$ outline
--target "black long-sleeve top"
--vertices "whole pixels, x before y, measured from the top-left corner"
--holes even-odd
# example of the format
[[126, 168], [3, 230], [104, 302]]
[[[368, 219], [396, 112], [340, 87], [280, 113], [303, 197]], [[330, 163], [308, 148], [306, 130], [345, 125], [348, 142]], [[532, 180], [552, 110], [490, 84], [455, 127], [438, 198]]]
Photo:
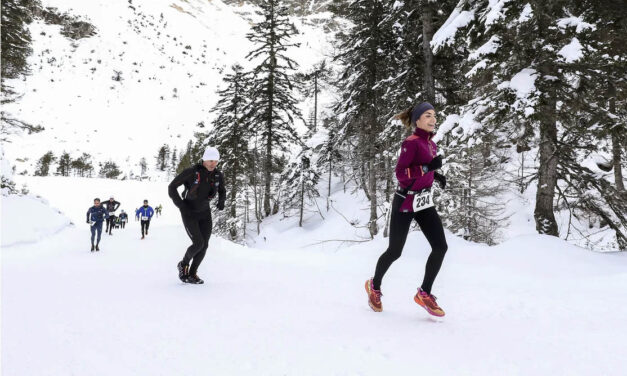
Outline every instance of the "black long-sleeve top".
[[[198, 164], [183, 171], [171, 181], [168, 187], [168, 194], [178, 208], [186, 208], [193, 217], [201, 217], [210, 215], [210, 200], [218, 195], [218, 206], [223, 206], [226, 198], [226, 191], [224, 185], [223, 173], [217, 169], [210, 171], [205, 168], [202, 164]], [[177, 190], [181, 185], [185, 186], [182, 198]]]

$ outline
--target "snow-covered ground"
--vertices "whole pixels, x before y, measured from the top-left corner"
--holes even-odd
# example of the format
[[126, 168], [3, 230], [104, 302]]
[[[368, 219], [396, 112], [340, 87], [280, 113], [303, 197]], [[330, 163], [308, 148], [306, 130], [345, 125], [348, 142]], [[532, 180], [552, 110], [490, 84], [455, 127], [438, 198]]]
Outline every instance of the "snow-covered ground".
[[71, 221], [59, 211], [49, 206], [47, 200], [34, 196], [25, 196], [9, 195], [7, 196], [2, 196], [0, 208], [1, 218], [0, 244], [3, 246], [10, 246], [22, 243], [34, 243], [58, 232], [71, 225]]
[[[627, 253], [599, 254], [577, 248], [557, 238], [536, 235], [520, 236], [494, 247], [471, 244], [446, 233], [450, 248], [433, 290], [448, 316], [434, 321], [412, 299], [423, 273], [429, 246], [420, 232], [410, 232], [403, 257], [391, 267], [382, 285], [384, 311], [376, 314], [368, 308], [363, 283], [372, 274], [377, 258], [386, 246], [386, 238], [351, 244], [319, 243], [330, 239], [360, 239], [361, 235], [334, 211], [323, 210], [324, 222], [311, 212], [303, 230], [277, 224], [293, 220], [275, 218], [272, 227], [261, 230], [266, 240], [250, 249], [214, 237], [199, 273], [205, 285], [183, 285], [177, 278], [176, 266], [189, 242], [162, 184], [64, 178], [28, 178], [28, 187], [34, 195], [46, 190], [51, 205], [58, 208], [76, 224], [34, 243], [22, 243], [2, 248], [2, 375], [170, 375], [175, 374], [250, 375], [488, 375], [622, 375], [627, 364], [624, 355], [627, 308]], [[130, 211], [150, 192], [149, 200], [164, 204], [164, 216], [153, 220], [148, 238], [140, 241], [139, 224], [132, 220], [127, 228], [102, 237], [101, 253], [89, 253], [89, 229], [83, 218], [96, 190], [103, 197], [112, 193]], [[341, 190], [334, 194], [335, 205], [349, 220], [358, 215], [359, 203], [347, 201]], [[29, 212], [34, 221], [26, 221], [24, 227], [37, 223], [38, 214], [49, 209], [41, 208]], [[3, 205], [2, 221], [12, 218]], [[347, 212], [352, 204], [356, 213]]]

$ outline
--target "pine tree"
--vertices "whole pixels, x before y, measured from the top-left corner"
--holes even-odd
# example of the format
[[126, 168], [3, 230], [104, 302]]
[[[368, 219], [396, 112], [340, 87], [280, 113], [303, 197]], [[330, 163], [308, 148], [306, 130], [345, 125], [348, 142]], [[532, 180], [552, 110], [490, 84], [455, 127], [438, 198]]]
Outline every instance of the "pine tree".
[[327, 66], [326, 59], [320, 63], [316, 64], [310, 72], [298, 76], [300, 81], [304, 82], [303, 83], [301, 90], [306, 97], [314, 97], [314, 107], [308, 123], [311, 133], [315, 133], [317, 129], [317, 121], [319, 109], [318, 106], [318, 96], [327, 83], [331, 78], [332, 70]]
[[[297, 32], [295, 26], [289, 22], [287, 6], [282, 2], [277, 0], [263, 0], [259, 6], [261, 10], [256, 13], [264, 19], [252, 27], [252, 32], [247, 34], [247, 38], [255, 45], [255, 49], [248, 54], [247, 58], [254, 62], [259, 62], [252, 72], [255, 77], [251, 80], [253, 100], [246, 118], [258, 125], [257, 129], [263, 141], [264, 151], [264, 193], [263, 210], [266, 217], [274, 212], [270, 202], [274, 200], [272, 191], [273, 183], [273, 173], [276, 169], [277, 151], [286, 151], [289, 143], [296, 142], [298, 137], [294, 128], [295, 118], [302, 118], [300, 111], [296, 106], [297, 102], [292, 93], [293, 89], [292, 80], [293, 73], [298, 64], [284, 53], [291, 47], [299, 45], [290, 41]], [[278, 201], [273, 206], [278, 209]]]
[[320, 175], [316, 167], [317, 164], [312, 163], [313, 153], [308, 149], [303, 149], [295, 158], [292, 162], [288, 164], [281, 177], [282, 185], [282, 190], [285, 195], [283, 201], [284, 212], [288, 212], [292, 209], [297, 209], [299, 213], [299, 227], [302, 227], [303, 221], [304, 207], [307, 202], [314, 203], [319, 194], [317, 187]]
[[176, 170], [176, 174], [180, 174], [183, 170], [192, 166], [193, 165], [192, 148], [193, 144], [191, 140], [189, 140], [186, 147], [185, 152], [181, 154]]
[[140, 179], [144, 179], [146, 177], [147, 167], [147, 162], [145, 158], [143, 157], [142, 157], [139, 163], [140, 167]]
[[[1, 104], [4, 105], [15, 101], [18, 97], [9, 81], [30, 74], [27, 59], [32, 53], [31, 36], [28, 26], [33, 20], [33, 9], [41, 6], [37, 0], [7, 0], [2, 2], [1, 13], [1, 67], [1, 85], [2, 95]], [[16, 129], [30, 133], [42, 131], [43, 127], [30, 124], [14, 117], [3, 108], [1, 112], [1, 126], [2, 137]]]
[[342, 63], [344, 70], [337, 83], [342, 96], [334, 111], [341, 119], [334, 133], [344, 142], [352, 144], [353, 174], [370, 202], [370, 220], [368, 226], [372, 237], [378, 233], [377, 217], [378, 200], [377, 196], [379, 176], [381, 169], [381, 155], [384, 145], [378, 137], [387, 121], [389, 112], [382, 98], [386, 90], [385, 81], [390, 75], [385, 63], [388, 59], [392, 37], [391, 29], [387, 28], [385, 22], [389, 8], [387, 2], [376, 0], [353, 0], [348, 5], [347, 19], [354, 25], [348, 32], [339, 34], [339, 54], [334, 58]]
[[1, 13], [2, 20], [1, 29], [1, 49], [2, 63], [1, 70], [3, 94], [12, 94], [12, 88], [4, 81], [8, 79], [14, 79], [30, 73], [27, 61], [28, 56], [32, 53], [31, 40], [30, 32], [27, 26], [33, 21], [33, 17], [30, 7], [34, 1], [32, 0], [7, 0], [3, 1]]
[[[606, 1], [601, 4], [584, 1], [568, 9], [569, 15], [558, 20], [559, 31], [571, 41], [557, 53], [564, 59], [562, 65], [570, 90], [560, 93], [559, 113], [563, 113], [558, 135], [558, 201], [558, 209], [568, 211], [570, 216], [566, 238], [573, 231], [583, 234], [582, 226], [577, 224], [585, 217], [588, 226], [598, 221], [600, 227], [608, 226], [614, 231], [616, 240], [615, 245], [621, 249], [627, 249], [627, 196], [622, 182], [621, 148], [624, 143], [625, 121], [619, 121], [621, 113], [625, 114], [625, 94], [627, 90], [627, 50], [626, 43], [627, 21], [620, 14], [623, 7], [615, 2]], [[614, 170], [614, 174], [592, 169], [583, 163], [604, 148], [612, 158], [610, 165]], [[594, 245], [589, 236], [585, 235], [589, 247]], [[572, 216], [580, 220], [572, 221]]]
[[[524, 3], [511, 2], [501, 8], [486, 0], [468, 0], [459, 2], [456, 14], [474, 15], [467, 26], [456, 35], [452, 50], [458, 52], [468, 47], [468, 63], [460, 68], [461, 75], [467, 79], [459, 90], [467, 96], [467, 103], [459, 108], [459, 113], [448, 118], [442, 126], [447, 140], [454, 140], [447, 150], [454, 161], [461, 161], [462, 144], [481, 145], [497, 154], [499, 150], [515, 149], [519, 153], [537, 155], [538, 164], [536, 172], [525, 175], [522, 169], [519, 185], [524, 189], [533, 179], [537, 181], [535, 216], [537, 232], [558, 236], [558, 229], [555, 212], [567, 210], [575, 217], [578, 210], [599, 216], [617, 232], [618, 244], [624, 243], [625, 216], [621, 200], [614, 200], [610, 183], [580, 164], [593, 150], [601, 147], [599, 140], [604, 138], [590, 126], [603, 117], [588, 104], [596, 102], [593, 98], [596, 87], [611, 87], [594, 81], [603, 70], [599, 68], [619, 66], [598, 56], [586, 62], [586, 56], [599, 49], [593, 45], [593, 34], [600, 17], [586, 21], [587, 14], [597, 13], [598, 6], [586, 2], [558, 1], [549, 2], [535, 1]], [[595, 189], [604, 200], [593, 199], [588, 194]], [[568, 227], [563, 229], [567, 239], [571, 230], [570, 220]], [[597, 98], [607, 97], [596, 92]], [[590, 115], [597, 112], [594, 122]]]
[[323, 121], [324, 128], [328, 130], [328, 135], [326, 140], [318, 152], [318, 164], [325, 167], [328, 181], [327, 182], [328, 189], [327, 192], [327, 203], [326, 210], [329, 211], [330, 207], [330, 202], [332, 178], [334, 169], [337, 169], [336, 165], [344, 160], [341, 152], [340, 151], [339, 142], [333, 130], [335, 126], [332, 119], [326, 117]]
[[156, 162], [156, 168], [161, 171], [165, 171], [168, 167], [169, 160], [170, 156], [170, 149], [168, 145], [164, 144], [159, 148], [156, 158], [155, 156]]
[[92, 172], [93, 168], [91, 161], [91, 155], [84, 152], [81, 156], [71, 162], [71, 167], [74, 171], [75, 175], [82, 177], [91, 177]]
[[489, 142], [471, 146], [460, 144], [450, 145], [457, 149], [456, 158], [451, 160], [447, 160], [446, 166], [447, 186], [445, 190], [436, 190], [438, 206], [438, 212], [442, 213], [443, 223], [447, 229], [460, 235], [467, 240], [484, 243], [491, 245], [497, 244], [500, 239], [499, 230], [507, 225], [507, 216], [505, 212], [505, 202], [502, 198], [507, 189], [502, 180], [507, 173], [501, 162], [507, 153], [507, 150], [491, 150]]
[[56, 159], [56, 158], [51, 150], [42, 156], [37, 163], [37, 168], [34, 174], [36, 176], [48, 176], [49, 174], [50, 166]]
[[176, 168], [178, 164], [178, 162], [177, 158], [178, 158], [176, 146], [171, 153], [171, 157], [170, 159], [169, 166], [168, 175], [172, 174], [176, 174]]
[[237, 216], [238, 201], [244, 201], [242, 196], [249, 181], [246, 173], [250, 166], [252, 157], [249, 150], [249, 142], [253, 134], [246, 121], [245, 110], [248, 106], [249, 100], [246, 96], [249, 90], [249, 79], [240, 65], [236, 64], [232, 68], [232, 72], [223, 77], [226, 87], [218, 92], [220, 99], [212, 110], [217, 116], [213, 123], [213, 129], [207, 136], [205, 144], [218, 148], [221, 155], [221, 168], [224, 172], [225, 184], [228, 188], [229, 196], [225, 204], [228, 208], [226, 223], [231, 240], [241, 240], [245, 234], [238, 235], [238, 228], [244, 227]]
[[69, 176], [71, 169], [71, 164], [72, 160], [68, 152], [63, 152], [61, 156], [59, 158], [58, 166], [56, 172], [57, 175], [65, 176]]
[[112, 161], [107, 161], [101, 168], [99, 173], [100, 177], [111, 179], [117, 179], [122, 173], [116, 163]]

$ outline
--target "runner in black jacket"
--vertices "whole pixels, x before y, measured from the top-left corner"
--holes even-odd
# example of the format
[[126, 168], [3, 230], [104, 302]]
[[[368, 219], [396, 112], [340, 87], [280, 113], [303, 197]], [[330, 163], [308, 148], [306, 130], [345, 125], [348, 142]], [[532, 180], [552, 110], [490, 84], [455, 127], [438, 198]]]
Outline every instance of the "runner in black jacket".
[[111, 196], [109, 200], [102, 203], [109, 215], [108, 220], [107, 218], [105, 233], [109, 232], [109, 235], [112, 235], [112, 231], [115, 221], [115, 214], [114, 212], [119, 208], [120, 204], [120, 202], [116, 201], [115, 200], [113, 196]]
[[[179, 208], [186, 231], [193, 244], [188, 248], [182, 261], [178, 262], [179, 278], [186, 283], [202, 284], [203, 280], [197, 277], [197, 270], [205, 255], [212, 229], [212, 223], [210, 201], [218, 194], [217, 208], [223, 211], [226, 197], [223, 175], [216, 167], [219, 161], [219, 153], [217, 149], [210, 147], [204, 153], [202, 162], [181, 172], [169, 185], [168, 192], [175, 205]], [[181, 197], [176, 189], [184, 184], [185, 189]], [[192, 261], [191, 268], [188, 264]]]

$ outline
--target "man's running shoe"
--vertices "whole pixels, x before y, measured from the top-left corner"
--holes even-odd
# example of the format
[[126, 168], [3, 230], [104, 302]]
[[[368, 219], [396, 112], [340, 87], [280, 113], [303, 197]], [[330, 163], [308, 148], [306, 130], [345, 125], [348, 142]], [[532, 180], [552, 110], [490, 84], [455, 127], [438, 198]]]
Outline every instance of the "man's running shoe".
[[183, 282], [187, 282], [187, 278], [189, 273], [189, 265], [183, 265], [183, 261], [181, 261], [177, 264], [177, 268], [179, 272], [179, 279]]
[[186, 283], [195, 284], [203, 284], [204, 282], [203, 280], [199, 278], [196, 274], [192, 275], [188, 275], [186, 281], [185, 281]]

